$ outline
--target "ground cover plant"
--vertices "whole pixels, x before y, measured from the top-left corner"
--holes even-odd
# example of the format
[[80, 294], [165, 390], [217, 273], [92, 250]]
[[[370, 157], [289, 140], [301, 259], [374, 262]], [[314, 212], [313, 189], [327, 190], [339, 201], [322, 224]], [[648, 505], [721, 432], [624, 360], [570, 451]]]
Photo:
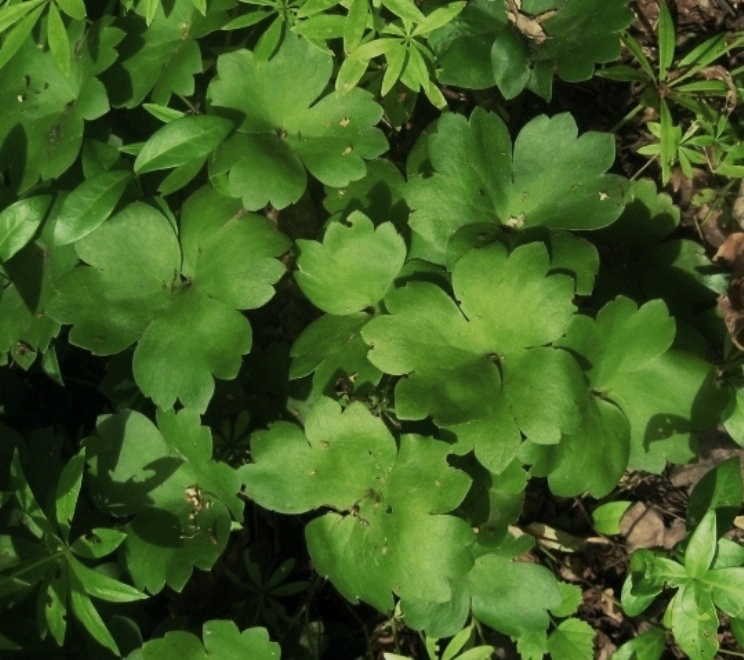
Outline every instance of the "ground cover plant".
[[695, 4], [612, 0], [134, 0], [0, 0], [0, 650], [9, 657], [252, 658], [614, 658], [736, 657], [744, 644], [744, 570], [741, 449], [744, 445], [744, 279], [743, 22], [731, 0], [689, 19]]

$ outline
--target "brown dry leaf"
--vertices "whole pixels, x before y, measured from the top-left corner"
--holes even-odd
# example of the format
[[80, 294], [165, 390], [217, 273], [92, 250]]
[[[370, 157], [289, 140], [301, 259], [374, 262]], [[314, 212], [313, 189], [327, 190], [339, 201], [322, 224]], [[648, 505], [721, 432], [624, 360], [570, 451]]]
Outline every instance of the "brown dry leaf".
[[522, 0], [507, 0], [507, 15], [511, 23], [525, 36], [538, 44], [545, 42], [549, 38], [542, 27], [542, 23], [546, 20], [555, 15], [556, 11], [549, 11], [534, 17], [521, 13]]
[[741, 179], [740, 185], [737, 198], [734, 202], [731, 212], [732, 219], [742, 228], [744, 228], [744, 179]]
[[724, 321], [733, 342], [740, 350], [744, 350], [744, 232], [739, 232], [729, 235], [713, 257], [714, 262], [721, 262], [732, 267], [732, 278], [726, 295], [719, 298], [718, 305], [724, 317]]
[[661, 515], [657, 510], [642, 502], [637, 502], [626, 512], [621, 521], [620, 526], [621, 533], [625, 538], [629, 553], [639, 548], [663, 547], [666, 529]]

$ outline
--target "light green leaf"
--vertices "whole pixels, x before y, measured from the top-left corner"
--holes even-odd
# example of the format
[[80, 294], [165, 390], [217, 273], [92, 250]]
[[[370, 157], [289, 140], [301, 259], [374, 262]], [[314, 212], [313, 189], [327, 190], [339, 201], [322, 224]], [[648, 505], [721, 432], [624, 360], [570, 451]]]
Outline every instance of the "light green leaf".
[[[546, 248], [537, 243], [520, 246], [509, 255], [502, 244], [495, 243], [469, 252], [456, 263], [453, 273], [453, 288], [460, 307], [440, 288], [428, 282], [413, 282], [388, 294], [385, 303], [389, 315], [372, 319], [362, 331], [363, 338], [373, 347], [369, 354], [370, 362], [387, 374], [408, 376], [396, 385], [396, 412], [401, 419], [421, 419], [431, 414], [437, 424], [449, 427], [502, 418], [500, 429], [516, 424], [538, 442], [558, 442], [561, 428], [568, 432], [576, 428], [585, 391], [581, 376], [570, 356], [550, 353], [555, 349], [544, 346], [560, 337], [573, 311], [573, 280], [565, 275], [548, 275], [549, 264]], [[533, 387], [535, 366], [546, 361], [554, 377], [569, 388], [570, 396], [560, 387], [540, 392], [544, 399], [541, 406], [527, 409], [519, 395]], [[513, 297], [530, 300], [532, 304], [516, 317], [510, 312], [521, 303]], [[496, 450], [484, 443], [475, 448], [480, 460]], [[505, 383], [503, 395], [500, 370]]]
[[149, 596], [131, 586], [110, 577], [101, 572], [89, 568], [73, 557], [69, 557], [69, 565], [71, 570], [88, 595], [94, 598], [110, 602], [119, 603], [131, 602], [144, 599]]
[[37, 232], [48, 211], [51, 201], [51, 197], [47, 195], [41, 195], [17, 201], [4, 209], [0, 212], [0, 260], [7, 261], [29, 243]]
[[589, 624], [578, 619], [573, 618], [563, 621], [549, 636], [547, 642], [548, 650], [553, 660], [592, 660], [594, 656], [594, 632]]
[[74, 516], [82, 482], [85, 463], [85, 451], [81, 450], [66, 463], [60, 475], [56, 490], [56, 521], [64, 541], [68, 543], [71, 523]]
[[185, 112], [164, 106], [152, 103], [143, 103], [142, 107], [155, 117], [165, 123], [169, 123], [173, 121], [187, 116]]
[[[368, 0], [351, 0], [348, 11], [344, 27], [343, 38], [344, 51], [347, 55], [357, 49], [361, 43], [364, 32], [366, 28], [369, 14], [369, 5]], [[307, 2], [303, 7], [307, 6]]]
[[742, 595], [744, 591], [744, 567], [723, 568], [707, 572], [701, 580], [702, 583], [712, 588], [712, 594], [715, 605], [729, 616], [733, 618], [744, 618], [744, 599]]
[[664, 631], [660, 628], [652, 628], [630, 640], [617, 649], [612, 656], [613, 660], [659, 660], [667, 646]]
[[232, 130], [233, 123], [225, 118], [208, 115], [196, 115], [176, 119], [157, 130], [147, 141], [135, 160], [134, 171], [139, 174], [181, 166], [195, 160], [201, 160], [213, 152]]
[[384, 223], [375, 228], [369, 218], [359, 212], [353, 212], [344, 223], [334, 222], [327, 227], [322, 243], [306, 240], [297, 240], [300, 250], [295, 277], [302, 291], [317, 307], [330, 314], [347, 315], [373, 307], [385, 296], [402, 267], [406, 257], [406, 245], [391, 223]]
[[543, 660], [544, 656], [548, 654], [547, 639], [547, 634], [544, 630], [539, 632], [527, 633], [519, 636], [517, 640], [517, 650], [523, 660]]
[[57, 244], [62, 245], [73, 243], [85, 237], [106, 221], [116, 207], [132, 177], [131, 173], [123, 170], [110, 170], [87, 179], [66, 197], [56, 218], [54, 228], [54, 236]]
[[160, 0], [141, 0], [141, 4], [144, 5], [145, 18], [148, 26], [150, 26], [155, 18], [157, 12], [160, 5]]
[[382, 4], [400, 18], [407, 19], [415, 23], [420, 23], [425, 21], [425, 17], [418, 8], [413, 0], [382, 0]]
[[38, 6], [16, 23], [9, 33], [5, 36], [0, 52], [0, 69], [4, 68], [7, 63], [12, 59], [23, 45], [29, 35], [35, 26], [44, 9], [44, 5]]
[[71, 56], [70, 43], [66, 27], [61, 17], [58, 9], [56, 3], [51, 3], [49, 6], [47, 30], [49, 45], [57, 65], [61, 71], [66, 77], [70, 75], [71, 64], [70, 60]]
[[620, 533], [620, 523], [625, 513], [632, 504], [632, 502], [618, 500], [599, 505], [592, 512], [593, 527], [596, 532], [608, 535], [616, 535]]
[[473, 563], [468, 547], [472, 540], [472, 530], [463, 520], [445, 515], [463, 500], [471, 480], [463, 473], [448, 466], [446, 457], [450, 450], [447, 444], [426, 437], [403, 435], [399, 449], [383, 422], [359, 403], [353, 403], [343, 412], [332, 400], [320, 399], [307, 418], [305, 433], [292, 424], [281, 422], [252, 438], [252, 456], [255, 462], [240, 469], [247, 493], [262, 506], [282, 512], [302, 512], [330, 505], [337, 511], [312, 520], [306, 530], [308, 546], [315, 565], [350, 601], [364, 600], [383, 610], [392, 608], [392, 591], [401, 596], [443, 602], [450, 598], [449, 580], [465, 575]]
[[551, 609], [551, 614], [558, 618], [564, 618], [574, 614], [583, 601], [583, 591], [580, 586], [571, 584], [564, 582], [558, 582], [558, 587], [561, 593], [562, 600], [559, 605]]
[[76, 20], [82, 21], [86, 18], [87, 13], [84, 0], [55, 0], [56, 3], [65, 14]]
[[442, 7], [439, 7], [427, 15], [424, 21], [420, 22], [415, 28], [412, 34], [414, 36], [425, 35], [448, 24], [463, 10], [467, 3], [465, 2], [452, 2]]
[[692, 581], [678, 589], [668, 607], [668, 615], [671, 621], [671, 626], [675, 641], [686, 655], [693, 660], [713, 660], [719, 647], [717, 636], [719, 623], [712, 597], [706, 586], [697, 581]]
[[12, 26], [17, 23], [32, 10], [46, 1], [44, 0], [27, 0], [26, 2], [11, 4], [6, 3], [4, 7], [0, 8], [0, 34]]
[[259, 62], [249, 50], [239, 50], [219, 57], [217, 76], [210, 85], [208, 93], [213, 111], [233, 117], [238, 111], [244, 117], [236, 135], [226, 141], [210, 165], [211, 177], [227, 175], [227, 185], [233, 196], [241, 197], [248, 210], [262, 209], [270, 202], [275, 208], [283, 208], [301, 198], [307, 183], [306, 169], [324, 184], [339, 187], [366, 175], [365, 160], [376, 157], [388, 148], [382, 131], [374, 127], [381, 118], [382, 108], [374, 102], [370, 94], [360, 89], [354, 89], [340, 98], [333, 94], [320, 98], [331, 77], [333, 64], [331, 55], [316, 48], [300, 37], [289, 35], [269, 62]]
[[202, 635], [203, 645], [195, 635], [184, 631], [168, 631], [163, 637], [150, 640], [144, 643], [140, 650], [142, 660], [167, 660], [176, 656], [185, 660], [201, 660], [205, 658], [225, 659], [232, 658], [247, 658], [259, 660], [280, 660], [280, 648], [277, 643], [271, 642], [267, 631], [263, 628], [255, 627], [246, 629], [241, 632], [233, 622], [228, 620], [212, 620], [204, 623]]
[[71, 341], [98, 354], [114, 354], [139, 340], [134, 357], [134, 376], [140, 388], [160, 406], [167, 409], [178, 399], [186, 405], [205, 410], [214, 389], [213, 377], [233, 379], [241, 366], [241, 356], [251, 349], [251, 328], [244, 316], [236, 310], [262, 306], [273, 294], [272, 284], [278, 280], [285, 268], [273, 258], [286, 250], [288, 242], [268, 219], [245, 215], [239, 201], [225, 197], [208, 187], [196, 191], [185, 203], [182, 212], [181, 248], [169, 220], [142, 202], [131, 205], [75, 245], [79, 255], [88, 265], [73, 270], [60, 284], [58, 297], [49, 305], [47, 313], [56, 320], [72, 324]]
[[486, 555], [477, 559], [473, 569], [466, 578], [472, 601], [472, 614], [478, 620], [509, 636], [516, 637], [529, 633], [537, 633], [547, 630], [550, 620], [548, 611], [561, 603], [561, 595], [556, 578], [551, 572], [539, 565], [508, 561], [496, 555]]

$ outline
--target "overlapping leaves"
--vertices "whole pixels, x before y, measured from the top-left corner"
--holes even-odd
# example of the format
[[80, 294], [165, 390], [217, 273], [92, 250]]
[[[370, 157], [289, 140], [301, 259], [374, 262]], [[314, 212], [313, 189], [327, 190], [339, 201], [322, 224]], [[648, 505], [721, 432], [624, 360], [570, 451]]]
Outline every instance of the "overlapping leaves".
[[218, 182], [226, 175], [223, 187], [231, 195], [241, 197], [247, 210], [258, 210], [271, 203], [275, 208], [283, 208], [300, 199], [307, 185], [307, 170], [324, 184], [340, 187], [363, 177], [366, 172], [365, 160], [377, 157], [387, 149], [387, 141], [376, 125], [382, 117], [382, 110], [369, 93], [357, 88], [340, 98], [333, 94], [321, 97], [329, 82], [333, 69], [333, 57], [301, 38], [288, 35], [270, 61], [259, 61], [251, 51], [241, 50], [223, 55], [218, 59], [217, 76], [209, 86], [209, 100], [213, 110], [237, 121], [238, 133], [226, 141], [211, 163], [210, 173]]
[[552, 94], [553, 72], [570, 83], [590, 79], [596, 63], [613, 61], [620, 56], [620, 32], [632, 22], [634, 14], [627, 8], [628, 0], [551, 0], [544, 2], [525, 0], [510, 0], [506, 2], [490, 2], [486, 0], [475, 0], [451, 23], [432, 36], [431, 41], [444, 67], [440, 77], [443, 82], [469, 88], [481, 89], [497, 85], [506, 98], [516, 97], [525, 87], [549, 101]]
[[469, 477], [447, 465], [448, 444], [414, 435], [402, 436], [399, 450], [387, 427], [358, 402], [343, 411], [330, 399], [321, 399], [309, 415], [304, 432], [293, 424], [281, 422], [254, 436], [251, 443], [253, 462], [239, 471], [248, 494], [263, 507], [285, 513], [300, 513], [328, 506], [334, 510], [312, 521], [305, 530], [309, 549], [317, 570], [328, 577], [343, 594], [355, 603], [359, 598], [385, 611], [393, 607], [392, 593], [425, 601], [444, 602], [451, 598], [450, 580], [468, 573], [473, 561], [469, 546], [473, 540], [472, 530], [463, 520], [446, 514], [460, 504], [470, 485]]
[[0, 69], [0, 105], [4, 109], [0, 116], [0, 169], [8, 171], [16, 189], [20, 191], [28, 190], [38, 179], [47, 180], [61, 176], [74, 162], [80, 150], [85, 122], [99, 118], [109, 110], [107, 91], [98, 77], [117, 60], [114, 48], [124, 35], [121, 31], [109, 26], [110, 21], [98, 21], [87, 29], [82, 21], [72, 21], [68, 29], [69, 41], [76, 45], [75, 56], [71, 59], [69, 76], [58, 69], [52, 51], [39, 49], [34, 39], [30, 35], [12, 59]]
[[243, 504], [237, 496], [240, 484], [237, 474], [229, 465], [211, 460], [212, 444], [209, 428], [200, 426], [198, 415], [194, 411], [158, 412], [157, 427], [139, 412], [127, 411], [100, 418], [95, 435], [86, 440], [86, 446], [92, 495], [99, 506], [112, 515], [119, 517], [135, 516], [126, 525], [127, 538], [123, 547], [129, 572], [138, 588], [157, 594], [166, 584], [179, 592], [184, 587], [195, 566], [208, 571], [226, 546], [230, 531], [230, 518], [242, 519]]
[[241, 356], [251, 349], [250, 323], [237, 310], [256, 308], [273, 297], [273, 285], [285, 270], [274, 257], [285, 251], [289, 244], [267, 219], [246, 215], [239, 201], [222, 196], [209, 187], [195, 192], [183, 206], [180, 238], [164, 215], [142, 203], [132, 204], [75, 245], [78, 255], [87, 265], [76, 268], [59, 283], [59, 295], [51, 302], [47, 313], [55, 320], [73, 325], [69, 340], [99, 355], [115, 354], [137, 341], [133, 365], [136, 384], [162, 408], [169, 408], [176, 402], [204, 411], [215, 387], [211, 376], [226, 379], [234, 378], [241, 366]]
[[477, 108], [468, 120], [456, 114], [443, 115], [425, 146], [434, 172], [430, 177], [411, 172], [407, 200], [414, 212], [409, 223], [422, 242], [419, 249], [423, 258], [442, 263], [449, 238], [460, 228], [477, 223], [489, 223], [515, 228], [542, 226], [557, 229], [583, 230], [600, 228], [613, 222], [622, 212], [627, 181], [619, 176], [605, 173], [614, 162], [614, 140], [610, 134], [590, 132], [580, 136], [573, 118], [567, 114], [537, 117], [523, 128], [513, 145], [506, 126], [498, 116]]

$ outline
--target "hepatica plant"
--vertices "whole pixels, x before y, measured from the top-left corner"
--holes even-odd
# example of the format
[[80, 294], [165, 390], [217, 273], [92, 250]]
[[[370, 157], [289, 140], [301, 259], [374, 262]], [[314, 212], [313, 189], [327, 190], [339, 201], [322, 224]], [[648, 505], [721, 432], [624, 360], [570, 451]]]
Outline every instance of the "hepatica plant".
[[[626, 1], [576, 0], [417, 3], [407, 0], [278, 3], [229, 0], [113, 0], [105, 5], [78, 0], [0, 1], [0, 486], [0, 649], [81, 651], [94, 645], [130, 657], [280, 657], [280, 643], [292, 658], [299, 640], [312, 652], [305, 612], [322, 585], [319, 580], [285, 581], [295, 565], [327, 578], [344, 600], [366, 603], [434, 639], [488, 626], [514, 639], [523, 658], [592, 658], [592, 629], [575, 615], [581, 592], [529, 557], [535, 540], [519, 528], [526, 487], [543, 477], [554, 496], [610, 498], [627, 469], [655, 473], [697, 457], [696, 431], [714, 427], [740, 398], [734, 386], [719, 387], [710, 333], [672, 299], [619, 277], [618, 252], [607, 248], [614, 227], [660, 226], [634, 234], [644, 250], [668, 234], [668, 200], [648, 181], [633, 184], [613, 171], [614, 137], [580, 129], [569, 113], [520, 118], [518, 131], [492, 109], [446, 107], [455, 90], [495, 88], [507, 100], [527, 89], [549, 98], [554, 73], [571, 82], [591, 78], [595, 64], [615, 60], [631, 16]], [[671, 629], [685, 648], [698, 648], [685, 627], [703, 582], [719, 589], [701, 609], [742, 616], [723, 582], [742, 562], [715, 560], [715, 513], [704, 513], [683, 557], [687, 572], [641, 554], [635, 557], [627, 601], [637, 614], [668, 584], [679, 589], [671, 607]], [[191, 589], [204, 597], [209, 571], [215, 584], [229, 576], [232, 589], [261, 591], [210, 612], [202, 629], [174, 617], [153, 625], [146, 615]], [[692, 279], [712, 307], [716, 287], [673, 258], [663, 268]], [[51, 387], [61, 406], [29, 402]], [[268, 603], [245, 615], [240, 603]], [[690, 653], [713, 658], [712, 644]]]

